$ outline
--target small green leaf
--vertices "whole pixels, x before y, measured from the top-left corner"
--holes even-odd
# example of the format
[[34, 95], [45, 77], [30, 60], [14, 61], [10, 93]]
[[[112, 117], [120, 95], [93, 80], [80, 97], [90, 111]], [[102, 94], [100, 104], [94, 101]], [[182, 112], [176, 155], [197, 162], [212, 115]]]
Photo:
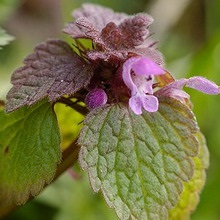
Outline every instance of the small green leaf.
[[55, 174], [57, 166], [61, 159], [60, 140], [59, 131], [55, 114], [54, 114], [52, 106], [48, 102], [42, 101], [41, 102], [31, 107], [24, 107], [10, 114], [6, 114], [2, 111], [0, 111], [0, 177], [0, 201], [4, 201], [6, 203], [10, 203], [21, 204], [26, 202], [30, 196], [35, 196], [42, 190], [45, 185], [51, 182]]
[[6, 45], [11, 41], [15, 38], [13, 37], [12, 36], [7, 34], [5, 31], [6, 30], [4, 30], [0, 27], [0, 50], [2, 47], [1, 46], [5, 46]]
[[170, 98], [164, 98], [160, 100], [160, 107], [158, 112], [153, 113], [145, 112], [141, 115], [137, 116], [132, 111], [122, 104], [116, 104], [97, 109], [90, 113], [84, 122], [84, 126], [80, 135], [79, 142], [82, 146], [79, 156], [81, 167], [88, 171], [90, 180], [92, 187], [95, 192], [101, 190], [109, 206], [114, 208], [117, 214], [120, 219], [134, 219], [163, 220], [168, 219], [168, 210], [174, 207], [177, 203], [183, 188], [183, 183], [190, 180], [193, 176], [194, 168], [193, 158], [198, 154], [198, 142], [195, 136], [198, 129], [193, 113], [189, 108], [178, 101]]
[[198, 140], [200, 145], [199, 146], [199, 153], [194, 159], [195, 166], [195, 170], [194, 174], [192, 178], [189, 182], [185, 182], [184, 185], [183, 191], [181, 195], [178, 203], [176, 207], [169, 212], [169, 220], [189, 220], [191, 214], [195, 209], [199, 201], [199, 195], [202, 190], [205, 183], [206, 175], [206, 169], [208, 168], [209, 164], [209, 155], [204, 136], [199, 132], [197, 135]]

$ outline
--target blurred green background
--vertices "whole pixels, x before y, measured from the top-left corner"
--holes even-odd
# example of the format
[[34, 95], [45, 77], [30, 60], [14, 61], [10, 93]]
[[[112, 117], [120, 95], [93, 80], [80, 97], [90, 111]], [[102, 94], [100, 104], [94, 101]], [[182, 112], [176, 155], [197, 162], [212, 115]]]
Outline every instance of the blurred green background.
[[[91, 1], [69, 0], [25, 0], [21, 1], [15, 0], [0, 0], [0, 26], [7, 30], [7, 32], [15, 37], [15, 40], [0, 50], [0, 99], [4, 99], [7, 91], [10, 87], [10, 75], [14, 69], [21, 65], [23, 59], [27, 54], [32, 52], [33, 47], [38, 43], [52, 37], [64, 39], [70, 41], [70, 39], [62, 34], [62, 28], [67, 22], [71, 21], [71, 11], [86, 2], [98, 3], [112, 8], [117, 11], [121, 11], [132, 14], [138, 12], [145, 11], [152, 15], [155, 20], [151, 30], [155, 33], [154, 38], [160, 42], [158, 45], [160, 51], [164, 54], [167, 69], [177, 78], [198, 75], [204, 76], [220, 84], [220, 0], [125, 0], [96, 0]], [[12, 220], [40, 219], [45, 220], [87, 220], [116, 219], [114, 212], [107, 207], [101, 195], [93, 193], [90, 188], [88, 180], [85, 175], [76, 164], [73, 168], [78, 176], [74, 178], [67, 172], [51, 185], [45, 189], [41, 195], [13, 212], [3, 219]], [[202, 193], [200, 203], [196, 211], [192, 216], [191, 220], [220, 220], [220, 119], [220, 96], [206, 96], [188, 89], [194, 106], [194, 111], [197, 117], [201, 129], [206, 137], [210, 153], [210, 167], [207, 173], [207, 180], [206, 185]]]

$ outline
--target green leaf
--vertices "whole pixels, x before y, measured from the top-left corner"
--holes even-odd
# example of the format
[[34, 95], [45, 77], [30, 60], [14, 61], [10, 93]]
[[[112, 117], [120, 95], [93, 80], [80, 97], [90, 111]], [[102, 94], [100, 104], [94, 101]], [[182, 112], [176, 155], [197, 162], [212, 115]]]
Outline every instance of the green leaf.
[[43, 188], [47, 184], [51, 182], [55, 174], [57, 166], [61, 159], [60, 138], [56, 117], [51, 106], [48, 102], [43, 101], [33, 106], [21, 108], [20, 110], [10, 114], [6, 114], [2, 111], [0, 111], [0, 177], [0, 202], [20, 204], [25, 203], [29, 197], [37, 195]]
[[114, 208], [117, 214], [120, 219], [144, 219], [153, 220], [158, 219], [163, 220], [168, 219], [168, 210], [174, 207], [177, 203], [183, 188], [183, 182], [188, 181], [192, 178], [194, 170], [193, 158], [198, 154], [198, 142], [195, 136], [198, 129], [193, 113], [189, 108], [178, 101], [170, 98], [164, 98], [160, 100], [160, 107], [158, 112], [152, 113], [145, 112], [141, 115], [135, 115], [128, 107], [121, 104], [117, 104], [103, 107], [95, 110], [88, 115], [84, 122], [84, 126], [80, 134], [79, 143], [82, 145], [79, 157], [80, 163], [82, 168], [88, 171], [90, 180], [92, 187], [95, 192], [101, 190], [109, 206]]
[[0, 50], [2, 47], [1, 46], [5, 46], [6, 45], [15, 38], [11, 36], [6, 33], [5, 30], [4, 30], [0, 27]]
[[209, 154], [204, 136], [199, 132], [196, 136], [197, 136], [200, 145], [199, 146], [199, 153], [194, 159], [195, 166], [195, 170], [194, 174], [192, 178], [189, 182], [185, 182], [184, 185], [183, 191], [181, 195], [178, 203], [176, 207], [169, 212], [169, 220], [189, 220], [191, 214], [195, 209], [199, 202], [199, 195], [201, 192], [204, 186], [206, 177], [206, 169], [208, 168], [209, 164]]

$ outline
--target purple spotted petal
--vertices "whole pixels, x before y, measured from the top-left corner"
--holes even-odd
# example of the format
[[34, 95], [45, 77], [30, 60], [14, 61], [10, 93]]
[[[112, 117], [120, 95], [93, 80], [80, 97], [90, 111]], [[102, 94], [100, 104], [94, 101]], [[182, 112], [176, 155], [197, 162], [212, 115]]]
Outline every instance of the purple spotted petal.
[[122, 75], [123, 80], [126, 85], [131, 91], [131, 97], [129, 100], [129, 105], [133, 112], [138, 115], [142, 114], [142, 108], [149, 112], [154, 112], [158, 110], [158, 101], [156, 97], [152, 95], [153, 93], [153, 83], [154, 75], [158, 75], [166, 73], [164, 72], [166, 71], [148, 57], [132, 57], [125, 62], [123, 66]]
[[107, 95], [103, 89], [96, 88], [96, 89], [91, 90], [87, 95], [85, 99], [85, 102], [89, 109], [94, 109], [101, 106], [105, 105], [107, 101]]

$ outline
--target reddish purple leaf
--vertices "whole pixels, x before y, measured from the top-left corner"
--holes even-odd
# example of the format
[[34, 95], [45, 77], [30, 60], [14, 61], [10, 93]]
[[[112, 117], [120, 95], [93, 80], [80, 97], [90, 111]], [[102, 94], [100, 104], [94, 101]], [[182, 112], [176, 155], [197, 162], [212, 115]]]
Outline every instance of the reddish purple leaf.
[[120, 29], [124, 38], [123, 41], [123, 47], [126, 48], [133, 48], [136, 46], [142, 45], [146, 39], [149, 35], [149, 31], [148, 29], [150, 25], [153, 21], [153, 18], [147, 14], [141, 13], [134, 16], [132, 16], [124, 20], [119, 26]]
[[96, 47], [91, 51], [87, 51], [87, 56], [91, 61], [104, 60], [107, 62], [114, 62], [118, 63], [127, 59], [131, 54], [136, 55], [142, 55], [147, 56], [151, 58], [159, 64], [163, 64], [163, 58], [161, 54], [157, 50], [154, 46], [156, 42], [150, 38], [149, 27], [153, 21], [152, 17], [145, 13], [140, 13], [136, 15], [127, 15], [123, 13], [116, 13], [108, 8], [96, 5], [88, 4], [83, 4], [83, 6], [73, 12], [74, 21], [70, 23], [64, 28], [64, 32], [68, 34], [75, 39], [82, 38], [91, 39], [95, 43]]
[[38, 45], [35, 49], [34, 53], [26, 57], [23, 67], [17, 69], [13, 74], [11, 80], [13, 86], [7, 95], [7, 99], [6, 108], [7, 112], [13, 111], [25, 105], [31, 105], [46, 97], [52, 102], [55, 101], [64, 95], [71, 95], [88, 85], [93, 73], [91, 66], [84, 60], [76, 54], [68, 44], [62, 41], [52, 39]]

